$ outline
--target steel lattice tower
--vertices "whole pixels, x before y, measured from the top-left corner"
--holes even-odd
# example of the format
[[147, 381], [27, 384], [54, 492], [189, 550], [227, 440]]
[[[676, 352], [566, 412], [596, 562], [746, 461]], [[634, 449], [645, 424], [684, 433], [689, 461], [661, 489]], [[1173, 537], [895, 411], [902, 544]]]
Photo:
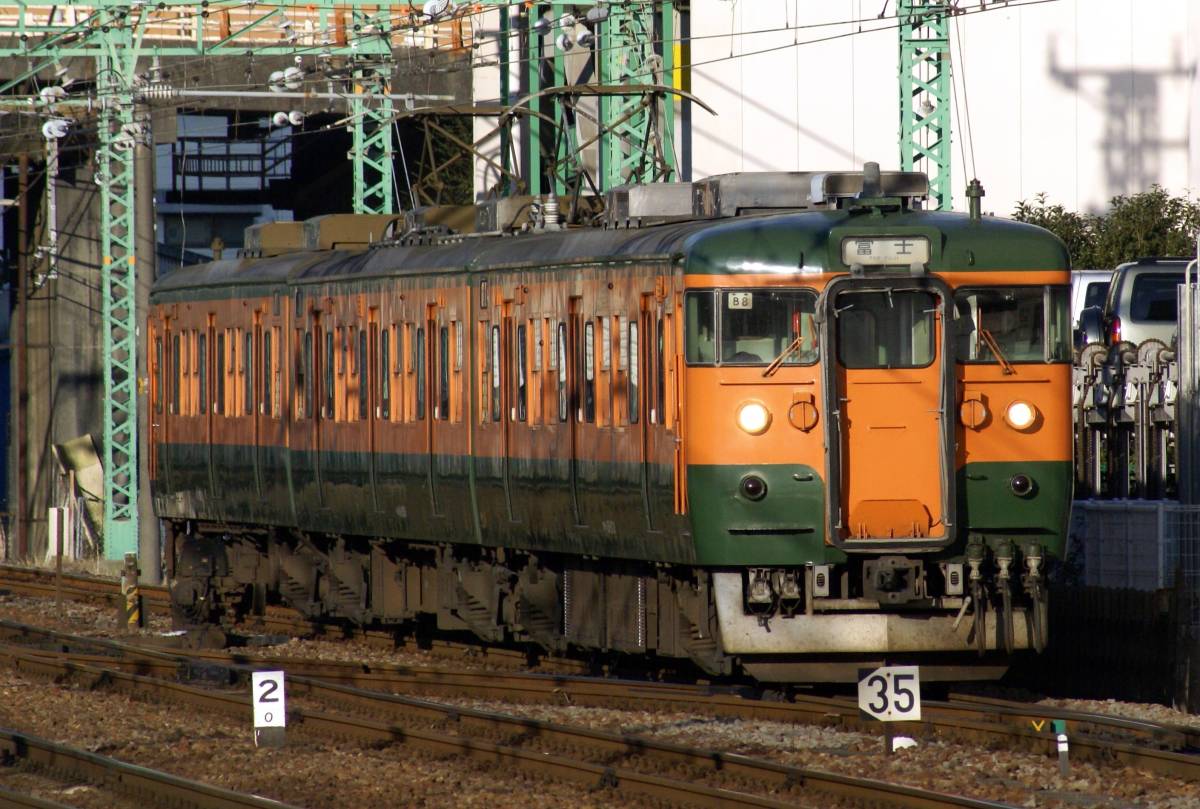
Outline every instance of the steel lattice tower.
[[948, 29], [949, 4], [943, 0], [899, 0], [900, 36], [899, 84], [900, 88], [900, 168], [906, 171], [925, 170], [930, 176], [930, 195], [939, 209], [950, 210], [952, 206], [951, 163], [951, 103], [952, 81]]

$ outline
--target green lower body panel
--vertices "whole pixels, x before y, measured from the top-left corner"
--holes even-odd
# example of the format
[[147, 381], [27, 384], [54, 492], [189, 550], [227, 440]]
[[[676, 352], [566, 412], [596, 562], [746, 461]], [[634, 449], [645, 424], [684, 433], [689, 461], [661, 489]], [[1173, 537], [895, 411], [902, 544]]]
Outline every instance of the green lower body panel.
[[350, 452], [294, 452], [281, 448], [222, 445], [169, 444], [160, 446], [157, 478], [152, 481], [156, 513], [161, 517], [241, 524], [289, 526], [312, 532], [442, 542], [474, 543], [527, 550], [695, 564], [695, 551], [686, 518], [673, 513], [672, 467], [637, 464], [610, 464], [564, 459], [491, 458], [445, 455]]
[[[803, 465], [692, 466], [688, 467], [688, 493], [698, 562], [706, 566], [834, 564], [845, 559], [844, 553], [825, 544], [825, 486], [816, 469]], [[1051, 556], [1060, 556], [1064, 548], [1072, 488], [1072, 471], [1070, 462], [1016, 462], [971, 463], [959, 471], [957, 517], [962, 539], [974, 533], [989, 538], [1039, 542]], [[749, 475], [759, 477], [765, 485], [765, 494], [758, 500], [749, 499], [740, 486]], [[1019, 474], [1031, 478], [1032, 488], [1026, 495], [1014, 495], [1010, 481]], [[937, 556], [954, 556], [962, 553], [962, 545], [940, 551]]]
[[[825, 487], [816, 470], [805, 465], [724, 466], [688, 466], [688, 495], [693, 534], [695, 538], [698, 562], [703, 565], [802, 565], [807, 562], [832, 563], [845, 559], [844, 553], [825, 545]], [[759, 500], [749, 499], [741, 490], [742, 480], [754, 475], [765, 483], [765, 492]]]
[[[973, 534], [1040, 542], [1050, 555], [1061, 558], [1065, 545], [1073, 487], [1072, 463], [1068, 461], [1014, 461], [1002, 462], [971, 463], [959, 470], [958, 490], [960, 511], [964, 514], [967, 530]], [[1026, 495], [1014, 495], [1011, 482], [1016, 475], [1024, 475], [1032, 481], [1032, 487]]]

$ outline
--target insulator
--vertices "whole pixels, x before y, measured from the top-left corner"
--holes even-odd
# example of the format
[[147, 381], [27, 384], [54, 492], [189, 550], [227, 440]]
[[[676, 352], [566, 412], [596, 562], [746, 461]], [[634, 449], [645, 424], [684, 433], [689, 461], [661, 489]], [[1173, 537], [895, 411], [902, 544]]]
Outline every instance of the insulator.
[[147, 85], [141, 89], [140, 94], [141, 101], [169, 101], [175, 99], [177, 90], [171, 85], [165, 84], [153, 84]]

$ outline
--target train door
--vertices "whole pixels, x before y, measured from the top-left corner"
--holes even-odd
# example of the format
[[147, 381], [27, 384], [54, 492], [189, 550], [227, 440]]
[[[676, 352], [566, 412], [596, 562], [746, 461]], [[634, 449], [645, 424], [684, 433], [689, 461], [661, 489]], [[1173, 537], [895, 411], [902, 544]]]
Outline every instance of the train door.
[[159, 467], [159, 444], [162, 438], [162, 427], [164, 420], [164, 357], [165, 353], [163, 328], [160, 320], [152, 316], [148, 320], [148, 352], [151, 365], [149, 399], [149, 413], [148, 472], [151, 483], [158, 479]]
[[287, 332], [280, 315], [281, 307], [277, 296], [273, 301], [270, 315], [262, 319], [257, 330], [254, 347], [257, 390], [256, 405], [252, 402], [251, 411], [256, 422], [256, 461], [263, 507], [271, 516], [282, 517], [286, 512], [286, 467], [284, 453], [287, 441], [283, 409], [286, 405], [282, 385], [281, 366], [286, 353], [284, 343]]
[[[255, 448], [251, 455], [254, 485], [259, 504], [264, 494], [263, 472], [259, 448], [263, 439], [263, 426], [258, 406], [262, 400], [262, 386], [259, 378], [262, 372], [261, 364], [264, 333], [264, 312], [260, 310], [253, 313], [253, 329], [242, 334], [243, 345], [235, 349], [242, 354], [242, 414], [230, 414], [243, 415], [249, 420], [251, 446]], [[238, 398], [234, 395], [233, 401], [236, 408]], [[234, 332], [235, 340], [238, 332]]]
[[372, 497], [372, 509], [377, 512], [379, 508], [377, 480], [378, 422], [382, 414], [380, 387], [384, 381], [380, 372], [381, 365], [380, 352], [380, 313], [378, 308], [370, 308], [368, 315], [368, 327], [367, 348], [365, 360], [360, 367], [361, 388], [360, 393], [360, 402], [365, 401], [365, 406], [360, 404], [360, 414], [367, 418], [369, 479]]
[[517, 418], [515, 403], [515, 388], [516, 384], [514, 320], [511, 301], [505, 301], [503, 305], [502, 331], [501, 338], [502, 395], [501, 408], [503, 426], [502, 437], [503, 466], [502, 475], [509, 521], [517, 519], [514, 509], [513, 487], [514, 483], [513, 466], [514, 436], [515, 422]]
[[826, 412], [837, 415], [826, 420], [829, 471], [830, 536], [835, 544], [861, 547], [921, 543], [939, 544], [952, 538], [953, 468], [953, 421], [947, 407], [953, 390], [953, 368], [947, 365], [948, 337], [943, 321], [950, 290], [931, 279], [883, 282], [845, 277], [830, 284], [824, 295]]
[[655, 479], [654, 469], [658, 453], [659, 437], [655, 418], [657, 414], [652, 404], [654, 387], [651, 383], [655, 364], [654, 338], [655, 332], [655, 304], [653, 295], [642, 295], [637, 319], [630, 319], [628, 339], [630, 360], [629, 377], [630, 429], [637, 431], [640, 446], [642, 494], [647, 530], [655, 530], [655, 521], [653, 494]]
[[422, 404], [418, 408], [420, 416], [425, 419], [427, 457], [426, 462], [427, 485], [429, 490], [431, 514], [439, 515], [437, 456], [438, 448], [438, 421], [441, 416], [438, 406], [438, 380], [440, 376], [438, 363], [439, 329], [436, 304], [430, 304], [426, 306], [424, 334], [419, 349], [422, 355], [418, 384]]
[[221, 489], [215, 469], [214, 435], [214, 412], [216, 408], [216, 398], [213, 384], [215, 376], [214, 372], [216, 349], [216, 314], [209, 313], [205, 327], [199, 337], [199, 343], [197, 357], [197, 374], [199, 382], [199, 402], [203, 428], [203, 437], [208, 476], [208, 491], [215, 510], [219, 511], [219, 503], [221, 496]]
[[319, 448], [318, 427], [321, 406], [320, 355], [323, 344], [320, 314], [316, 310], [301, 311], [302, 300], [297, 293], [293, 336], [293, 360], [294, 364], [292, 394], [293, 419], [288, 433], [289, 461], [291, 480], [292, 510], [300, 522], [310, 521], [318, 516], [321, 494], [318, 456]]
[[581, 473], [580, 466], [580, 435], [584, 409], [582, 332], [583, 328], [582, 297], [572, 296], [568, 302], [567, 350], [561, 361], [566, 371], [569, 393], [568, 421], [570, 425], [569, 437], [570, 447], [570, 484], [576, 525], [586, 524], [580, 494]]

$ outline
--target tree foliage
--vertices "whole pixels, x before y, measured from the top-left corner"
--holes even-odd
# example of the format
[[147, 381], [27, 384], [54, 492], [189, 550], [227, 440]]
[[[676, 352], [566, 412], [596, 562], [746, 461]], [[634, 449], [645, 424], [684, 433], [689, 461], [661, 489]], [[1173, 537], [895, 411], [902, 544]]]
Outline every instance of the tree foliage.
[[1046, 228], [1064, 240], [1076, 268], [1112, 268], [1123, 262], [1151, 256], [1195, 257], [1197, 234], [1200, 230], [1200, 204], [1185, 197], [1173, 197], [1157, 184], [1148, 191], [1127, 196], [1123, 195], [1112, 198], [1108, 212], [1104, 214], [1083, 214], [1066, 210], [1061, 204], [1049, 204], [1045, 193], [1036, 194], [1034, 201], [1020, 201], [1014, 211], [1013, 218]]

